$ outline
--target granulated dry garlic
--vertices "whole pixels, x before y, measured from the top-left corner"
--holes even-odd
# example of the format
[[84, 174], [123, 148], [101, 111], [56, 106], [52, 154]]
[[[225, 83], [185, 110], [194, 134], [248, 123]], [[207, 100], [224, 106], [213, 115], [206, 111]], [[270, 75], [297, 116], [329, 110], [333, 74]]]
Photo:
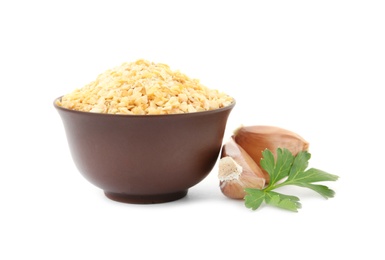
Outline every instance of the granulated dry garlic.
[[126, 63], [105, 72], [99, 75], [96, 80], [83, 87], [63, 96], [60, 100], [57, 101], [57, 105], [68, 109], [89, 112], [116, 114], [124, 114], [147, 115], [187, 113], [211, 110], [221, 108], [230, 105], [234, 100], [229, 96], [216, 90], [212, 90], [204, 86], [196, 79], [191, 79], [178, 71], [171, 71], [168, 65], [150, 62], [145, 60], [137, 60], [136, 62]]

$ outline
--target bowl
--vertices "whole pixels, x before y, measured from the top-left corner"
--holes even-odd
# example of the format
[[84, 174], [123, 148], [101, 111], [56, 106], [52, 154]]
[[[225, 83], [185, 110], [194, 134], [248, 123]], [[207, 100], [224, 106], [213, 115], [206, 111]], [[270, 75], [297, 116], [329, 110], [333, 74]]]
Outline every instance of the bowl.
[[209, 111], [167, 115], [123, 115], [82, 112], [68, 109], [58, 106], [55, 99], [54, 106], [60, 115], [65, 131], [71, 155], [78, 170], [89, 182], [103, 190], [105, 195], [111, 200], [128, 203], [136, 203], [140, 204], [168, 202], [183, 198], [190, 188], [202, 181], [212, 170], [218, 158], [228, 117], [236, 102], [226, 107]]

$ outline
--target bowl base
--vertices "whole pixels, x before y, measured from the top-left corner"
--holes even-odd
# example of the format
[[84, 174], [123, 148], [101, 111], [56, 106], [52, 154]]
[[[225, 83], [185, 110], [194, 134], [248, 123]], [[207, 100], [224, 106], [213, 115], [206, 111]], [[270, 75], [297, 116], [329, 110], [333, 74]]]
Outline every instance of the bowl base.
[[107, 198], [119, 202], [135, 204], [152, 204], [169, 202], [177, 200], [182, 198], [186, 196], [188, 191], [189, 190], [183, 190], [185, 191], [180, 191], [178, 192], [165, 194], [151, 195], [133, 195], [118, 193], [108, 192], [106, 191], [104, 192]]

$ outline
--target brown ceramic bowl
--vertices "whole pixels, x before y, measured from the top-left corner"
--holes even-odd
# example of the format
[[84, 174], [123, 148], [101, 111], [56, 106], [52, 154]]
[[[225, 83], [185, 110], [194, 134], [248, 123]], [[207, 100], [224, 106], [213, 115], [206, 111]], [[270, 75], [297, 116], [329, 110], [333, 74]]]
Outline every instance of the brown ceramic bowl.
[[219, 154], [228, 117], [236, 102], [227, 107], [209, 111], [192, 113], [168, 115], [117, 115], [83, 112], [66, 109], [53, 103], [61, 117], [65, 130], [71, 154], [75, 164], [80, 172], [89, 182], [102, 189], [107, 197], [116, 201], [131, 203], [158, 203], [176, 200], [185, 196], [189, 188], [195, 185], [204, 179], [214, 167]]

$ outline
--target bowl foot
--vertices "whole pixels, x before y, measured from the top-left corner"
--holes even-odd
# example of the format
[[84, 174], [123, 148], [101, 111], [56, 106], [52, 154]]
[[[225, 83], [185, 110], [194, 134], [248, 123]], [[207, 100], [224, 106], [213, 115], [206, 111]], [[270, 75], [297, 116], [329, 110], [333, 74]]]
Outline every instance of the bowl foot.
[[169, 202], [177, 200], [182, 198], [186, 196], [188, 191], [189, 190], [183, 190], [185, 191], [180, 191], [178, 192], [165, 194], [151, 195], [132, 195], [120, 193], [107, 192], [107, 191], [104, 192], [107, 198], [111, 199], [112, 200], [125, 203], [138, 204], [152, 204]]

